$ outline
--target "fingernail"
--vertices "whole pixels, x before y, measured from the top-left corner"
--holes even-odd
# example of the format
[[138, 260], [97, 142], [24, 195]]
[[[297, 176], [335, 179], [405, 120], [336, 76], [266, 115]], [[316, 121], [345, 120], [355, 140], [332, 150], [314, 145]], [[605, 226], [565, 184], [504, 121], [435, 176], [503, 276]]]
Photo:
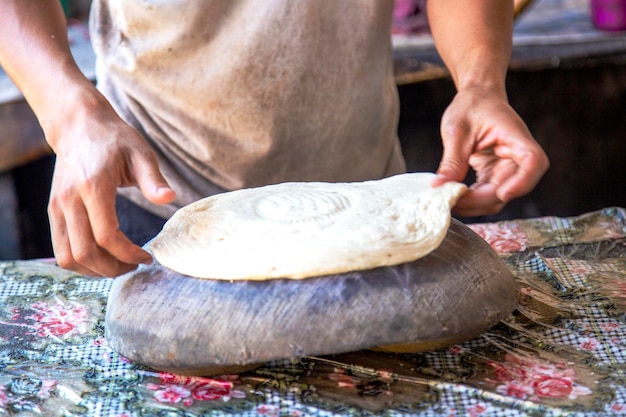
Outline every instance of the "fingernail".
[[153, 259], [151, 255], [147, 254], [146, 253], [146, 257], [145, 255], [140, 262], [141, 263], [147, 265], [151, 264], [153, 261]]
[[442, 175], [438, 174], [437, 174], [430, 184], [435, 187], [436, 187], [445, 183], [446, 181], [447, 183], [447, 178]]

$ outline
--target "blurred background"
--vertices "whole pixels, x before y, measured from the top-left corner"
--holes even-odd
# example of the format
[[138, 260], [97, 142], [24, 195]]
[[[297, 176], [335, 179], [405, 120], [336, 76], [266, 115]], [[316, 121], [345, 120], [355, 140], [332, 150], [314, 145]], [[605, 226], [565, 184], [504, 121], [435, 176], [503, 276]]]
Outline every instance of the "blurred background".
[[[551, 159], [551, 169], [532, 193], [511, 203], [499, 215], [461, 220], [466, 222], [493, 221], [554, 215], [572, 216], [613, 206], [626, 207], [626, 35], [626, 0], [533, 0], [516, 2], [517, 14], [515, 25], [514, 48], [507, 84], [511, 104], [520, 114]], [[45, 142], [39, 125], [20, 93], [0, 68], [0, 259], [26, 259], [52, 256], [46, 209], [54, 158]], [[399, 133], [410, 171], [435, 171], [442, 154], [439, 130], [440, 116], [454, 96], [454, 87], [434, 48], [424, 10], [424, 0], [397, 0], [393, 34], [395, 69], [401, 103]], [[63, 4], [68, 20], [68, 34], [75, 58], [87, 76], [94, 80], [94, 57], [90, 46], [87, 25], [89, 0], [64, 0]]]

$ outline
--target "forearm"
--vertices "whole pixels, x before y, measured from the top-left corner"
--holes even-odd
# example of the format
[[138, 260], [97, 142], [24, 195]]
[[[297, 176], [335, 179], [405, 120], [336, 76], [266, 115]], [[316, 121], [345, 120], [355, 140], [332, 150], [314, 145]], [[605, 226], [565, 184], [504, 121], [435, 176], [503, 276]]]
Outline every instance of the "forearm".
[[430, 0], [428, 4], [428, 15], [433, 36], [439, 53], [451, 74], [458, 91], [473, 88], [490, 89], [505, 95], [504, 83], [510, 57], [512, 45], [513, 1], [509, 0]]
[[[72, 114], [80, 102], [77, 98], [86, 96], [85, 91], [91, 90], [92, 86], [75, 63], [70, 51], [65, 18], [59, 2], [55, 0], [5, 0], [0, 3], [0, 64], [21, 91], [38, 118], [50, 142], [58, 136], [52, 127], [59, 123], [62, 116]], [[49, 143], [54, 147], [56, 143]]]

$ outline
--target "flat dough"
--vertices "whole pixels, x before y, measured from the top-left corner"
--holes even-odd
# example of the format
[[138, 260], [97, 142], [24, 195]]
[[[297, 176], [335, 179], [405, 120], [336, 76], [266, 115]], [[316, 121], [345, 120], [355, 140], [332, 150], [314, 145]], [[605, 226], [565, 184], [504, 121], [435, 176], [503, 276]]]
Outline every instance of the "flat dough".
[[423, 257], [438, 247], [446, 235], [450, 222], [450, 209], [467, 188], [463, 184], [450, 182], [436, 188], [430, 186], [435, 174], [425, 173], [410, 173], [378, 180], [355, 183], [292, 182], [234, 191], [205, 198], [178, 210], [151, 243], [150, 250], [161, 264], [180, 273], [200, 278], [232, 280], [262, 280], [274, 278], [299, 279], [400, 264]]

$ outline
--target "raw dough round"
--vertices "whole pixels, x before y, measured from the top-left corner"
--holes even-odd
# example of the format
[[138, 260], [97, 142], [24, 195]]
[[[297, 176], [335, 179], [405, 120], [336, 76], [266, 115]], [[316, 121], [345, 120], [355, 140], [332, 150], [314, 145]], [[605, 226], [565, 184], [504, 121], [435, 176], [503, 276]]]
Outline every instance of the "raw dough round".
[[353, 183], [292, 182], [234, 191], [209, 197], [184, 207], [175, 213], [151, 244], [150, 249], [160, 263], [170, 269], [193, 277], [232, 280], [262, 280], [270, 278], [306, 278], [401, 264], [423, 257], [438, 247], [444, 238], [450, 223], [450, 209], [466, 189], [465, 185], [452, 181], [434, 189], [431, 185], [434, 173], [410, 173], [379, 180]]

